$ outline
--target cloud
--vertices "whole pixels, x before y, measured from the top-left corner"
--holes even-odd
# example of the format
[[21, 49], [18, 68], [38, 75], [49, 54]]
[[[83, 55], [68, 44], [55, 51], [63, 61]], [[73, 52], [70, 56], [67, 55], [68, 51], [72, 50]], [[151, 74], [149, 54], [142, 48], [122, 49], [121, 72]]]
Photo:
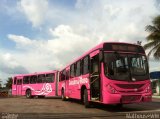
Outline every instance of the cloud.
[[[39, 34], [31, 37], [24, 34], [17, 35], [16, 33], [11, 33], [7, 35], [8, 39], [12, 42], [16, 42], [16, 47], [12, 51], [8, 51], [11, 56], [0, 55], [3, 59], [4, 66], [4, 71], [10, 73], [14, 73], [13, 70], [17, 72], [23, 71], [21, 72], [23, 73], [27, 71], [32, 72], [45, 71], [49, 70], [60, 69], [81, 55], [88, 50], [96, 45], [101, 42], [112, 41], [116, 41], [134, 43], [138, 41], [146, 42], [145, 37], [147, 36], [147, 32], [145, 30], [145, 26], [151, 23], [153, 17], [159, 13], [155, 6], [154, 1], [150, 0], [132, 1], [124, 0], [120, 1], [114, 0], [102, 0], [97, 2], [97, 0], [77, 0], [75, 6], [70, 8], [70, 9], [59, 6], [55, 6], [51, 1], [45, 0], [20, 0], [17, 5], [19, 11], [22, 15], [26, 16], [26, 20], [31, 23], [32, 30], [37, 30], [37, 28], [41, 28], [44, 32], [39, 32]], [[14, 59], [9, 61], [3, 57], [6, 57], [11, 57], [8, 59]], [[45, 38], [37, 38], [37, 36], [45, 36]], [[14, 12], [12, 15], [13, 16], [17, 15]], [[7, 65], [7, 61], [9, 62]]]
[[33, 25], [35, 27], [42, 25], [44, 22], [47, 14], [48, 8], [48, 0], [22, 0], [19, 2], [19, 6], [24, 14], [25, 14], [27, 18]]
[[[54, 8], [51, 8], [49, 1], [27, 1], [21, 0], [19, 5], [23, 8], [23, 12], [31, 23], [36, 27], [41, 27], [43, 23], [47, 26], [48, 33], [51, 37], [47, 39], [42, 39], [38, 40], [36, 39], [31, 39], [22, 35], [9, 34], [8, 38], [16, 43], [17, 48], [23, 50], [25, 49], [25, 54], [29, 62], [27, 64], [30, 69], [39, 70], [39, 69], [44, 70], [39, 67], [49, 67], [50, 69], [59, 68], [63, 66], [80, 55], [84, 52], [97, 44], [101, 42], [108, 41], [115, 41], [135, 43], [139, 40], [144, 42], [146, 34], [145, 26], [151, 22], [151, 17], [155, 15], [157, 11], [155, 10], [154, 1], [148, 0], [148, 2], [140, 1], [125, 1], [120, 2], [108, 0], [102, 0], [98, 2], [89, 0], [77, 0], [73, 12], [67, 9], [59, 9], [52, 4]], [[47, 21], [56, 21], [57, 15], [64, 19], [60, 22], [66, 23], [67, 18], [68, 19], [72, 20], [66, 24], [57, 24], [57, 26], [52, 28], [52, 23]], [[30, 62], [31, 66], [38, 67], [36, 68], [30, 67], [29, 64]], [[125, 7], [129, 5], [131, 7]]]
[[23, 66], [23, 63], [22, 65], [19, 61], [18, 63], [17, 57], [9, 53], [5, 52], [2, 52], [1, 50], [0, 55], [0, 60], [1, 58], [0, 63], [0, 80], [2, 81], [2, 85], [3, 85], [7, 82], [5, 81], [8, 80], [8, 77], [12, 77], [14, 75], [18, 74], [22, 74], [29, 73], [28, 69], [25, 69], [27, 68]]
[[160, 1], [159, 0], [155, 0], [155, 4], [156, 8], [160, 10]]
[[29, 39], [23, 36], [19, 36], [12, 34], [8, 34], [8, 38], [13, 41], [17, 44], [20, 44], [20, 46], [29, 45], [33, 42]]
[[26, 69], [17, 62], [16, 59], [14, 59], [12, 55], [10, 53], [6, 53], [4, 54], [0, 53], [0, 57], [1, 61], [0, 60], [1, 68], [1, 72], [5, 73], [6, 74], [19, 74], [28, 73], [27, 69]]
[[[50, 28], [49, 31], [49, 32], [53, 37], [52, 39], [38, 40], [33, 40], [29, 38], [22, 36], [15, 35], [11, 34], [7, 36], [11, 39], [14, 43], [15, 41], [18, 50], [23, 51], [23, 54], [19, 53], [14, 54], [15, 58], [28, 69], [30, 69], [31, 72], [38, 71], [53, 70], [58, 68], [59, 69], [61, 68], [72, 60], [79, 56], [81, 54], [82, 54], [92, 46], [97, 43], [96, 41], [88, 39], [87, 37], [84, 37], [75, 32], [74, 31], [72, 27], [67, 25], [59, 25], [54, 29]], [[25, 64], [24, 62], [25, 60]]]
[[67, 23], [71, 21], [74, 16], [72, 10], [68, 9], [63, 6], [56, 6], [58, 5], [54, 4], [54, 1], [44, 0], [21, 0], [17, 3], [17, 7], [18, 9], [20, 14], [22, 14], [26, 17], [26, 21], [30, 22], [31, 24], [34, 28], [38, 28], [39, 30], [43, 30], [42, 28], [50, 27], [52, 25], [58, 24], [58, 23], [62, 24], [63, 23]]

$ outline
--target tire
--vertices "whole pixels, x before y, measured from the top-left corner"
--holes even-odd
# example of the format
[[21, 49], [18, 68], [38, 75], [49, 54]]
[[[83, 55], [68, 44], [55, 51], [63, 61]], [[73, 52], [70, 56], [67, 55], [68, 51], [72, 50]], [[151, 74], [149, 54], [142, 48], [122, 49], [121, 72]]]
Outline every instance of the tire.
[[88, 94], [87, 89], [85, 89], [83, 95], [83, 101], [85, 108], [89, 108], [90, 106], [90, 104], [88, 100]]
[[62, 101], [66, 101], [65, 95], [64, 94], [64, 90], [62, 88], [61, 95]]
[[32, 98], [31, 91], [32, 90], [27, 90], [26, 93], [26, 98]]

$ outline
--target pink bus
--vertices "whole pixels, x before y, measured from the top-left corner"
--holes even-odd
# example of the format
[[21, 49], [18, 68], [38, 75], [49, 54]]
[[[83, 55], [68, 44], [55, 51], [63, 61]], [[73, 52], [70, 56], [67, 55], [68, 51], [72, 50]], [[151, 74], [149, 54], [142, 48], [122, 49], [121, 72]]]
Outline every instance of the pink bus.
[[19, 96], [26, 96], [26, 98], [31, 98], [35, 96], [41, 97], [50, 96], [54, 96], [58, 95], [58, 93], [56, 89], [58, 88], [57, 85], [57, 77], [58, 71], [51, 71], [49, 72], [44, 72], [38, 73], [26, 74], [18, 75], [13, 77], [12, 90], [12, 95]]
[[65, 100], [69, 98], [79, 99], [84, 103], [85, 107], [89, 107], [91, 102], [96, 102], [106, 104], [116, 104], [119, 108], [124, 104], [134, 103], [145, 102], [151, 101], [151, 85], [149, 77], [149, 70], [147, 58], [144, 50], [142, 46], [134, 44], [112, 42], [102, 43], [93, 48], [60, 71], [59, 78], [58, 95], [62, 96], [62, 100]]

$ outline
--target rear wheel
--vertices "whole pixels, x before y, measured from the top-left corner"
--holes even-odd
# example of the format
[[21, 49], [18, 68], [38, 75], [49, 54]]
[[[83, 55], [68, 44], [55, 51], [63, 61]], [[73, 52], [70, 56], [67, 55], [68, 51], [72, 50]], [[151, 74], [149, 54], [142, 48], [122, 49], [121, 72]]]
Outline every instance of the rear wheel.
[[90, 104], [88, 100], [88, 94], [87, 89], [85, 89], [83, 95], [83, 101], [86, 108], [89, 108], [90, 106]]
[[32, 98], [31, 91], [32, 90], [27, 90], [26, 93], [26, 98]]

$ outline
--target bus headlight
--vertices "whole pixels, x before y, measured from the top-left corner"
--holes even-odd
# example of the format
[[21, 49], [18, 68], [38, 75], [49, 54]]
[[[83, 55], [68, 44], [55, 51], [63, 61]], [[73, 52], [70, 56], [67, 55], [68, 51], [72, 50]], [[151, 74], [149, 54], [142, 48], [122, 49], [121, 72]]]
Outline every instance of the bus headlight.
[[116, 88], [114, 88], [110, 85], [107, 85], [108, 91], [113, 94], [116, 93], [118, 92], [114, 89]]
[[145, 90], [146, 93], [149, 93], [151, 90], [151, 85], [148, 85]]

